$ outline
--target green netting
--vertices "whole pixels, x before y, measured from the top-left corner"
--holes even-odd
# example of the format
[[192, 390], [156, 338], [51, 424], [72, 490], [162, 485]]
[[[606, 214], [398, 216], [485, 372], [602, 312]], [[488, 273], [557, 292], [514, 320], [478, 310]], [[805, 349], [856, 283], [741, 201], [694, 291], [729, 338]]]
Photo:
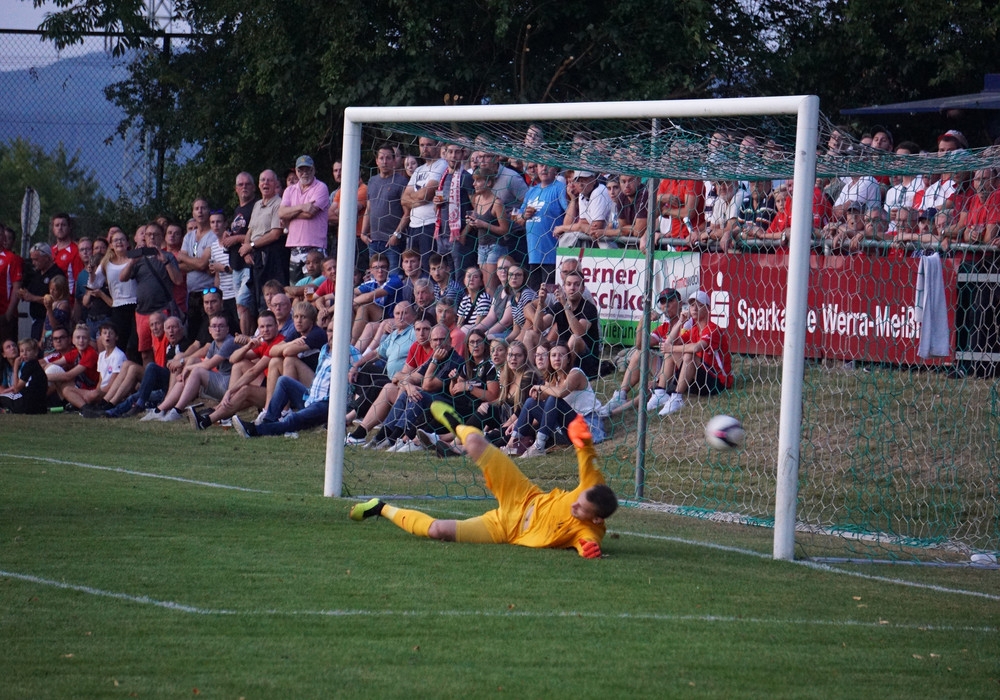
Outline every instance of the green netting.
[[[529, 162], [538, 162], [570, 169], [620, 173], [659, 178], [718, 180], [792, 179], [794, 164], [796, 124], [795, 115], [773, 115], [761, 117], [531, 122], [393, 123], [381, 124], [387, 135], [392, 133], [424, 136]], [[1000, 149], [994, 147], [962, 150], [945, 154], [897, 155], [865, 146], [821, 114], [818, 135], [817, 177], [973, 171], [987, 167], [1000, 167]], [[937, 151], [935, 145], [924, 145], [930, 151]]]
[[[956, 328], [954, 357], [925, 361], [911, 352], [896, 358], [894, 346], [914, 344], [912, 310], [917, 264], [907, 253], [872, 244], [865, 255], [813, 255], [809, 305], [819, 332], [807, 342], [799, 487], [797, 556], [814, 557], [962, 562], [974, 551], [1000, 552], [1000, 453], [1000, 404], [994, 355], [1000, 358], [1000, 273], [990, 251], [965, 249], [946, 262], [950, 274], [957, 274], [956, 296], [948, 301]], [[662, 418], [651, 412], [643, 433], [635, 410], [605, 420], [609, 438], [599, 446], [606, 475], [618, 494], [642, 507], [729, 523], [767, 527], [773, 524], [782, 368], [781, 341], [769, 339], [744, 343], [732, 358], [736, 386], [714, 397], [690, 397], [681, 412]], [[795, 126], [793, 116], [646, 121], [394, 124], [366, 125], [362, 148], [368, 152], [389, 139], [413, 151], [415, 137], [425, 136], [518, 160], [651, 178], [760, 180], [792, 178]], [[786, 262], [780, 251], [741, 247], [736, 254], [656, 251], [651, 270], [631, 240], [616, 250], [560, 248], [559, 259], [576, 258], [589, 270], [588, 287], [603, 302], [604, 359], [616, 368], [592, 383], [605, 402], [620, 387], [639, 326], [634, 308], [616, 301], [641, 295], [648, 274], [656, 291], [670, 285], [685, 293], [700, 287], [729, 295], [713, 300], [713, 310], [727, 319], [730, 340], [783, 326]], [[490, 498], [478, 470], [461, 458], [441, 460], [429, 452], [396, 456], [350, 448], [345, 458], [346, 482], [352, 493], [437, 498]], [[829, 120], [820, 119], [818, 177], [972, 171], [1000, 165], [997, 149], [970, 149], [947, 155], [897, 157], [873, 151], [839, 133]], [[560, 450], [543, 459], [517, 462], [526, 474], [546, 488], [575, 486], [575, 462], [571, 450]], [[704, 424], [717, 413], [740, 417], [749, 435], [743, 451], [712, 452], [704, 442]], [[639, 451], [645, 457], [641, 497], [637, 497], [636, 466]], [[884, 279], [856, 262], [874, 259]], [[526, 133], [539, 126], [541, 141]]]

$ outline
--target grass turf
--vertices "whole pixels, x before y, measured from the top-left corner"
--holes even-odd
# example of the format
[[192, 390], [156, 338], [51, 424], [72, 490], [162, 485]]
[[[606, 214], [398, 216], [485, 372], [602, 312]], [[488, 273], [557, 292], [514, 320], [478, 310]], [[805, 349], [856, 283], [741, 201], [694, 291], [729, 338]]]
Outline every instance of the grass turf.
[[[638, 696], [745, 697], [995, 697], [999, 688], [997, 571], [903, 567], [824, 569], [768, 560], [770, 531], [624, 509], [612, 519], [606, 559], [588, 562], [568, 552], [439, 543], [413, 538], [382, 519], [348, 521], [349, 500], [321, 498], [323, 436], [247, 441], [217, 429], [195, 434], [184, 425], [112, 424], [71, 416], [3, 417], [0, 438], [0, 548], [4, 697], [300, 697], [371, 694], [383, 697], [579, 697]], [[412, 504], [442, 518], [479, 514], [492, 505], [482, 501], [434, 501]], [[143, 473], [114, 472], [11, 455], [34, 456]], [[149, 477], [174, 476], [203, 484]]]

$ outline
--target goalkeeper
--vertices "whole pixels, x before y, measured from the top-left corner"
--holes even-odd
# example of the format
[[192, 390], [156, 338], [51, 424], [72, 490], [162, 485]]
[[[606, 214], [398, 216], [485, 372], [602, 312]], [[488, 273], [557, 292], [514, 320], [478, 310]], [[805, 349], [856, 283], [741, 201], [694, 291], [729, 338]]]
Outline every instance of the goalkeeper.
[[506, 543], [537, 548], [574, 549], [585, 558], [601, 557], [600, 544], [605, 533], [604, 521], [614, 513], [618, 504], [614, 492], [606, 485], [602, 474], [596, 465], [597, 457], [589, 427], [579, 414], [568, 426], [568, 436], [576, 448], [579, 470], [579, 485], [572, 491], [557, 489], [544, 492], [521, 472], [510, 458], [489, 443], [478, 429], [460, 423], [459, 415], [447, 404], [436, 402], [430, 407], [435, 417], [453, 432], [483, 472], [487, 486], [499, 501], [499, 507], [480, 516], [464, 520], [439, 520], [418, 511], [393, 507], [376, 498], [353, 506], [350, 518], [357, 521], [380, 514], [411, 534], [440, 540], [473, 543]]

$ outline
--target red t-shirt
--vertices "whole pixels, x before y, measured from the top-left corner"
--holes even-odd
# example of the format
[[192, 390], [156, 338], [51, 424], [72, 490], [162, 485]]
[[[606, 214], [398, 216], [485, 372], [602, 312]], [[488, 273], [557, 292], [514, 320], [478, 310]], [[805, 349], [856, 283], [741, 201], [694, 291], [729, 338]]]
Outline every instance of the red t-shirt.
[[77, 376], [75, 382], [77, 387], [83, 389], [92, 389], [97, 387], [100, 377], [97, 367], [98, 361], [98, 352], [92, 347], [88, 346], [81, 355], [78, 349], [74, 348], [65, 354], [64, 358], [67, 363], [67, 371], [72, 369], [79, 364], [85, 367], [84, 372]]
[[[249, 351], [252, 353], [259, 359], [268, 356], [271, 349], [276, 345], [285, 341], [284, 336], [279, 332], [271, 342], [264, 342], [259, 346]], [[266, 379], [269, 368], [265, 368], [263, 375]]]
[[[694, 194], [696, 198], [696, 210], [690, 218], [692, 227], [697, 230], [703, 222], [705, 193], [703, 181], [699, 180], [694, 181], [688, 180], [668, 180], [662, 180], [658, 189], [658, 197], [664, 195], [676, 197], [683, 206], [688, 196]], [[671, 229], [669, 234], [670, 238], [685, 238], [690, 235], [681, 218], [671, 217]]]
[[85, 266], [79, 253], [79, 250], [75, 242], [70, 242], [65, 248], [53, 247], [54, 263], [64, 271], [67, 277], [71, 298], [75, 291], [75, 284], [78, 276]]
[[414, 341], [409, 350], [406, 360], [406, 365], [414, 368], [418, 368], [424, 364], [430, 357], [433, 353], [433, 349], [429, 345], [425, 347]]
[[0, 314], [4, 314], [8, 310], [13, 292], [13, 287], [14, 283], [21, 282], [23, 274], [23, 261], [21, 257], [8, 250], [2, 250], [0, 253]]
[[732, 388], [734, 381], [731, 368], [731, 358], [726, 337], [715, 324], [709, 322], [703, 328], [696, 324], [690, 330], [686, 343], [697, 343], [703, 341], [707, 343], [704, 349], [698, 354], [706, 371], [715, 376], [719, 384], [727, 388]]
[[966, 226], [1000, 224], [1000, 190], [995, 190], [988, 198], [986, 202], [982, 202], [978, 195], [974, 196], [968, 201], [966, 210], [967, 214], [966, 221]]

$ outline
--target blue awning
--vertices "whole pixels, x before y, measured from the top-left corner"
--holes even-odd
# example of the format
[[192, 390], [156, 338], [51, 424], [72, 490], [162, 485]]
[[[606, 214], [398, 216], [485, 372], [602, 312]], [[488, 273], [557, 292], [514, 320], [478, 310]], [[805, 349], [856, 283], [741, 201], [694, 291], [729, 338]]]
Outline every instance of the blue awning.
[[839, 110], [843, 115], [866, 115], [934, 113], [955, 109], [1000, 110], [1000, 74], [986, 74], [984, 82], [984, 88], [983, 92], [953, 96], [849, 109]]

